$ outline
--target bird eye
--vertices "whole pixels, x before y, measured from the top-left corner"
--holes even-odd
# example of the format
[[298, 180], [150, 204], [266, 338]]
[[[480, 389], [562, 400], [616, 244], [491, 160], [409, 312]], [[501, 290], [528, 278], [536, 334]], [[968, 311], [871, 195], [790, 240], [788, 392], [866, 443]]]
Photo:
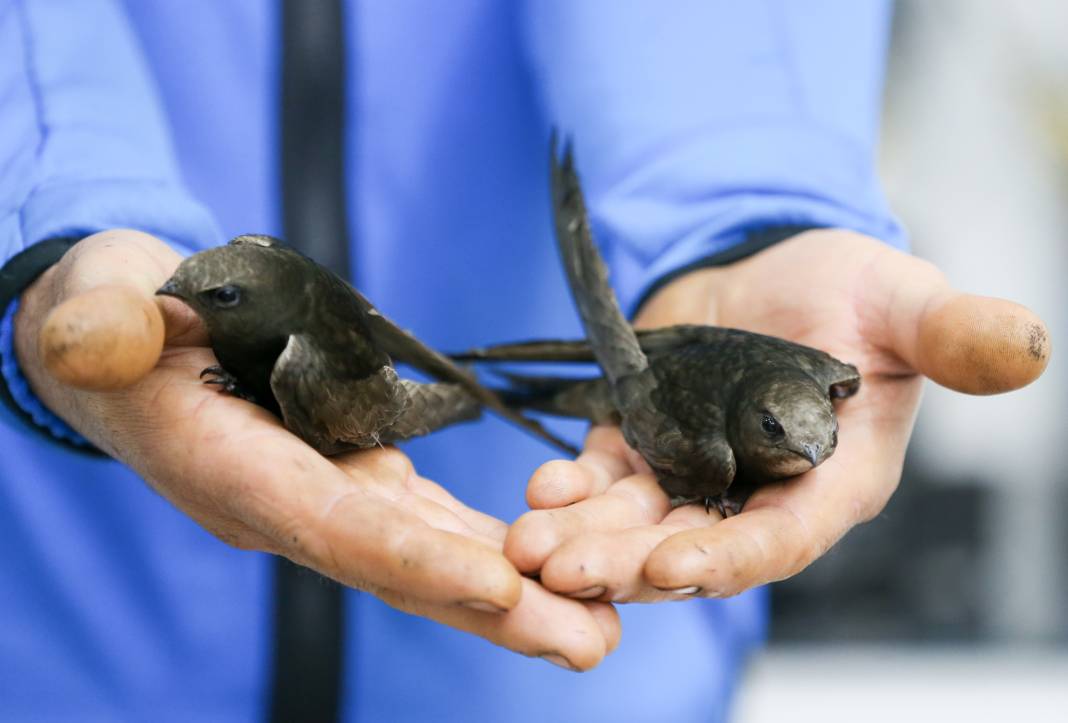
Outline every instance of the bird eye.
[[223, 308], [230, 308], [236, 306], [241, 300], [241, 291], [238, 287], [231, 285], [227, 285], [211, 290], [210, 296], [213, 303], [216, 307]]
[[784, 434], [783, 426], [770, 414], [763, 414], [761, 422], [761, 427], [766, 434], [770, 437], [778, 437]]

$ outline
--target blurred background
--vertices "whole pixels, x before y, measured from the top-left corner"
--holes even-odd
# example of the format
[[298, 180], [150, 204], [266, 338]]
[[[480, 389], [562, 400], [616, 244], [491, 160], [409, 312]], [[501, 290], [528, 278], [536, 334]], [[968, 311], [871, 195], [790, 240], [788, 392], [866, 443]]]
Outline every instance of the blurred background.
[[1030, 388], [1001, 397], [971, 398], [928, 385], [899, 491], [879, 518], [854, 532], [803, 575], [774, 587], [771, 646], [753, 661], [734, 713], [738, 723], [932, 720], [1067, 721], [1068, 715], [1068, 450], [1064, 350], [1057, 347], [1068, 338], [1068, 242], [1068, 42], [1068, 4], [1058, 0], [898, 0], [887, 82], [881, 167], [890, 202], [909, 229], [914, 252], [936, 263], [959, 289], [1017, 300], [1039, 313], [1049, 324], [1055, 348], [1048, 372]]

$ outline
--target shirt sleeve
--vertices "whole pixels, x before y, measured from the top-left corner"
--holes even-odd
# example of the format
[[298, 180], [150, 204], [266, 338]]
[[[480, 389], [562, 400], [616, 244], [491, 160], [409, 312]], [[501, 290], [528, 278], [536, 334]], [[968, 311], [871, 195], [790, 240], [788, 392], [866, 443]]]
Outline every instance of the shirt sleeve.
[[662, 277], [740, 246], [752, 231], [774, 227], [840, 227], [858, 231], [903, 247], [904, 233], [887, 208], [877, 176], [875, 159], [890, 8], [884, 0], [759, 0], [679, 0], [669, 3], [555, 0], [535, 0], [526, 4], [521, 28], [547, 118], [573, 142], [595, 232], [605, 251], [626, 309]]
[[133, 34], [119, 5], [111, 0], [75, 4], [64, 0], [0, 0], [0, 124], [0, 265], [31, 244], [54, 236], [82, 236], [108, 228], [129, 227], [155, 234], [182, 248], [194, 248], [218, 242], [220, 235], [208, 211], [190, 197], [182, 185], [158, 97]]
[[0, 275], [5, 299], [0, 304], [0, 395], [7, 409], [0, 409], [0, 419], [48, 433], [52, 438], [78, 448], [88, 447], [83, 439], [47, 410], [33, 394], [18, 367], [13, 350], [13, 321], [19, 291], [34, 279], [18, 276], [33, 264], [11, 263], [26, 251], [53, 247], [40, 242], [66, 237], [79, 238], [108, 228], [129, 227], [152, 233], [184, 252], [217, 243], [221, 237], [209, 212], [188, 194], [181, 182], [160, 102], [135, 37], [119, 4], [113, 0], [74, 3], [63, 0], [0, 0], [0, 161]]

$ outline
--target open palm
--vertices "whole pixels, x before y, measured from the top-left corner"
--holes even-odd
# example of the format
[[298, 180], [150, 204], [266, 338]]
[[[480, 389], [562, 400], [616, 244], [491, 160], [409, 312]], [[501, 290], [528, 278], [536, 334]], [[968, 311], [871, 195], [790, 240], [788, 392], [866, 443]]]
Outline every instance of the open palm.
[[622, 601], [656, 601], [690, 596], [723, 597], [795, 574], [823, 554], [853, 526], [873, 518], [884, 506], [897, 486], [925, 375], [951, 388], [972, 393], [994, 393], [1022, 386], [1041, 374], [1050, 354], [1044, 325], [1029, 311], [1010, 302], [955, 293], [932, 265], [894, 250], [873, 239], [845, 231], [821, 230], [804, 233], [733, 265], [693, 272], [669, 284], [650, 300], [638, 318], [637, 326], [654, 327], [682, 323], [714, 324], [770, 334], [815, 347], [858, 366], [864, 380], [858, 395], [837, 404], [840, 427], [838, 450], [826, 463], [800, 476], [762, 487], [751, 497], [741, 513], [726, 520], [696, 504], [673, 508], [642, 459], [627, 447], [616, 427], [591, 429], [583, 454], [573, 462], [553, 461], [538, 469], [529, 483], [527, 497], [532, 509], [510, 529], [504, 551], [522, 572], [538, 572], [545, 587], [577, 598]]

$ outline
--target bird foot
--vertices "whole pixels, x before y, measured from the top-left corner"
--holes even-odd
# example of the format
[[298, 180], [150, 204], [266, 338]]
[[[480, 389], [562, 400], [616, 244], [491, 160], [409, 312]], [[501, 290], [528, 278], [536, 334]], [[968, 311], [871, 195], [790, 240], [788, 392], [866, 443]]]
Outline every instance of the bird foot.
[[[224, 370], [221, 366], [216, 365], [203, 369], [199, 376], [203, 379], [205, 384], [219, 385], [220, 390], [242, 399], [255, 403], [254, 397], [243, 389], [240, 385], [236, 377]], [[206, 376], [211, 378], [204, 379]]]
[[706, 513], [714, 509], [724, 518], [736, 515], [741, 512], [744, 502], [730, 499], [721, 496], [719, 497], [705, 497], [704, 502]]

